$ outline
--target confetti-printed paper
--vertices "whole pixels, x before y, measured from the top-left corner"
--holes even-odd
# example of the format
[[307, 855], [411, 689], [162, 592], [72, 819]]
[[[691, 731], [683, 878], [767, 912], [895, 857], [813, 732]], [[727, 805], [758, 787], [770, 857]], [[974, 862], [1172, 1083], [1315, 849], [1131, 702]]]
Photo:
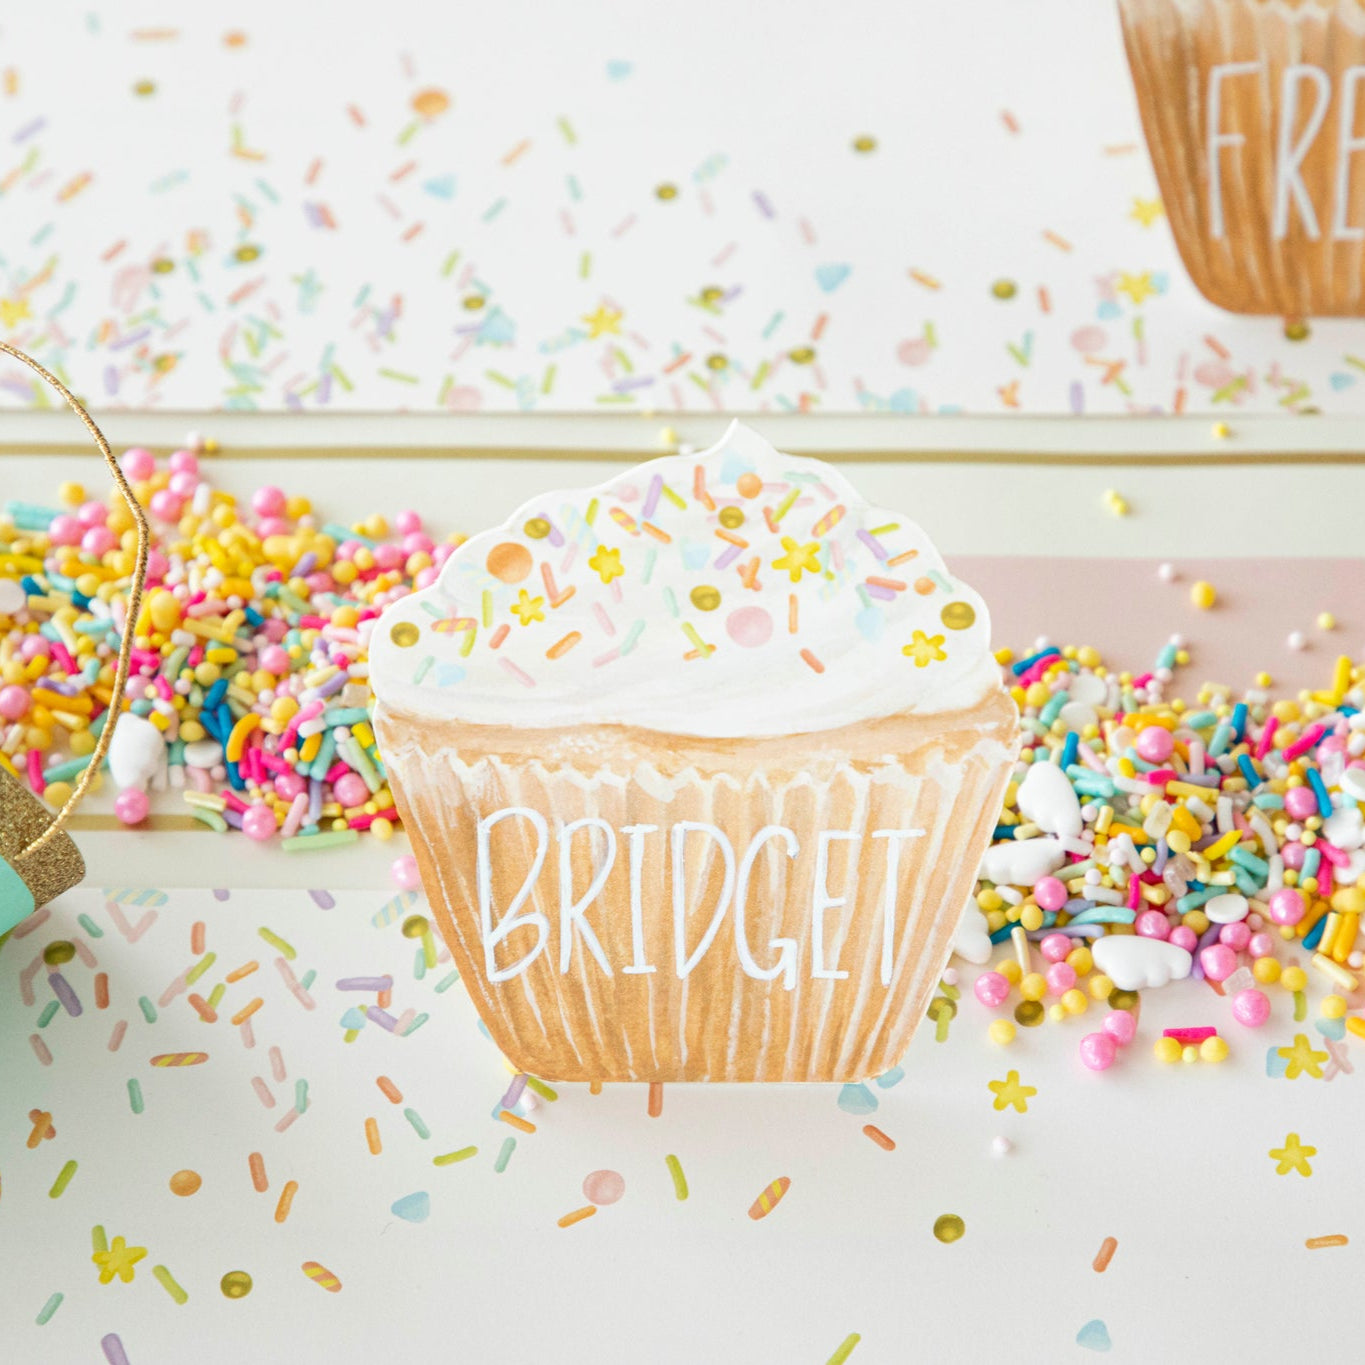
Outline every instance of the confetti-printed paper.
[[[376, 13], [352, 0], [314, 9], [244, 0], [225, 13], [208, 6], [153, 18], [104, 3], [15, 8], [0, 56], [0, 329], [100, 406], [164, 409], [514, 411], [753, 411], [1048, 413], [1361, 411], [1365, 353], [1351, 321], [1235, 316], [1205, 302], [1181, 267], [1144, 142], [1114, 6], [1047, 1], [888, 7], [845, 17], [812, 0], [795, 0], [774, 17], [708, 0], [628, 25], [610, 5], [461, 7], [456, 14], [401, 0]], [[26, 371], [0, 365], [0, 403], [47, 402]]]

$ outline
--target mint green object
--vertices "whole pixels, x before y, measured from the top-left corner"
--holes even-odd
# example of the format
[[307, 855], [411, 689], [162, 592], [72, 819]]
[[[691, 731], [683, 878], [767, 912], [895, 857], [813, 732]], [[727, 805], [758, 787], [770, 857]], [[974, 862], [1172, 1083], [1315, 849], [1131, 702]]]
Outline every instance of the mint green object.
[[15, 869], [5, 859], [0, 859], [0, 935], [5, 935], [35, 910], [34, 895]]

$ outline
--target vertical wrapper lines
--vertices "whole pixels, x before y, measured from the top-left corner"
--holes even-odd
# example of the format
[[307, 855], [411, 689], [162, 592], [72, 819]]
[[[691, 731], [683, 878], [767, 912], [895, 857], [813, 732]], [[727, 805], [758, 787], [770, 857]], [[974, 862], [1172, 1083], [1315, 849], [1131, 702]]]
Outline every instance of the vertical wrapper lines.
[[940, 974], [1000, 805], [1016, 746], [1016, 716], [1009, 698], [997, 691], [969, 710], [924, 717], [905, 714], [840, 730], [763, 740], [705, 741], [609, 726], [538, 732], [416, 719], [381, 706], [375, 723], [439, 927], [496, 1043], [519, 1069], [550, 1079], [644, 1081], [851, 1081], [882, 1073], [902, 1057]]

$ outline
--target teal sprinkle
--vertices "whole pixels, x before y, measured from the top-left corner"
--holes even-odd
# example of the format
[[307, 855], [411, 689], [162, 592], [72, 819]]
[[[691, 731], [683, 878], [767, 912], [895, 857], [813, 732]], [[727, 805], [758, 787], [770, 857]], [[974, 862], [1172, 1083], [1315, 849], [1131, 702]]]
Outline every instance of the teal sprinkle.
[[295, 1110], [301, 1114], [307, 1111], [308, 1105], [308, 1082], [302, 1078], [296, 1081], [295, 1092]]
[[138, 998], [138, 1004], [147, 1023], [154, 1024], [157, 1020], [157, 1012], [155, 1007], [148, 997], [144, 996]]
[[458, 970], [453, 970], [434, 986], [435, 993], [443, 993], [453, 985], [460, 980]]
[[630, 653], [634, 648], [645, 628], [645, 620], [638, 620], [630, 626], [620, 648], [620, 654], [624, 656]]
[[509, 1136], [503, 1143], [494, 1165], [495, 1172], [500, 1173], [504, 1172], [517, 1145], [517, 1139]]
[[680, 614], [677, 602], [676, 597], [671, 586], [666, 586], [663, 591], [663, 596], [665, 604], [671, 616], [677, 620]]
[[54, 1292], [45, 1303], [36, 1318], [36, 1325], [43, 1326], [51, 1319], [64, 1300], [64, 1295], [60, 1292]]
[[315, 969], [309, 969], [300, 980], [301, 985], [305, 991], [309, 990], [313, 982], [316, 978], [317, 974]]
[[104, 932], [94, 920], [87, 913], [82, 913], [77, 917], [78, 921], [84, 930], [93, 938], [102, 938]]
[[55, 1000], [51, 1000], [44, 1008], [38, 1017], [37, 1024], [38, 1028], [46, 1028], [59, 1009], [59, 1002]]
[[418, 1014], [411, 1023], [404, 1031], [402, 1036], [405, 1037], [409, 1036], [420, 1028], [429, 1020], [430, 1015], [424, 1012]]
[[425, 953], [420, 947], [416, 951], [414, 965], [414, 978], [419, 981], [424, 978], [427, 971]]
[[419, 1114], [413, 1108], [404, 1108], [404, 1115], [419, 1137], [424, 1140], [429, 1139], [431, 1135], [429, 1129]]
[[415, 671], [412, 679], [413, 685], [419, 685], [425, 678], [435, 662], [434, 656], [428, 654], [422, 660]]
[[132, 1078], [127, 1083], [130, 1106], [133, 1114], [142, 1114], [144, 1110], [144, 1100], [140, 1084], [136, 1078]]

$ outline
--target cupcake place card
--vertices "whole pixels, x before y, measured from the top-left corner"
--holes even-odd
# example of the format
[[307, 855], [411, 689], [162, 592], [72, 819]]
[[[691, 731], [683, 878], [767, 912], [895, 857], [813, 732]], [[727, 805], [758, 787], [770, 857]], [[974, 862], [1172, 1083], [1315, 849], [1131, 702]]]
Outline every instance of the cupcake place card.
[[548, 493], [455, 550], [434, 584], [388, 607], [370, 642], [377, 726], [396, 797], [440, 928], [490, 1034], [517, 1068], [552, 1080], [853, 1081], [889, 1070], [902, 1055], [942, 970], [997, 815], [1017, 746], [1017, 716], [990, 650], [988, 611], [907, 517], [867, 505], [835, 468], [782, 453], [738, 424], [711, 451], [656, 459], [584, 491]]

